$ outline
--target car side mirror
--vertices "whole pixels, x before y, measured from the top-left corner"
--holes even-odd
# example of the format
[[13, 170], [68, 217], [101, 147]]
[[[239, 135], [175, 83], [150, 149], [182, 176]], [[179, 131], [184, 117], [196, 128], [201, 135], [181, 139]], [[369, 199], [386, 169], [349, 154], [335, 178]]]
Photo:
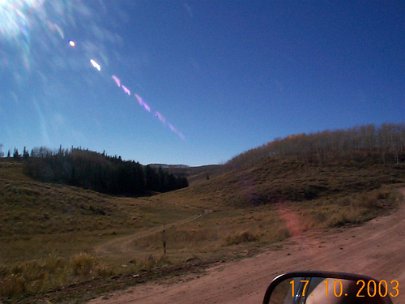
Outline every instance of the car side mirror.
[[377, 280], [367, 276], [346, 273], [326, 272], [293, 272], [281, 275], [275, 278], [268, 287], [262, 303], [266, 304], [356, 304], [392, 304], [391, 298], [399, 297], [399, 280]]

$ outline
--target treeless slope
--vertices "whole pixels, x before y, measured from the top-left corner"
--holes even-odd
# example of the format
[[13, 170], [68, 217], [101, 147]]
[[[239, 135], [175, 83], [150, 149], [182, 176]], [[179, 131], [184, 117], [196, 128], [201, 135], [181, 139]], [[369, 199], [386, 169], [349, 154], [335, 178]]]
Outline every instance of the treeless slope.
[[[362, 226], [326, 232], [319, 231], [301, 234], [297, 218], [288, 210], [280, 208], [280, 215], [295, 236], [283, 243], [283, 248], [276, 250], [269, 250], [255, 257], [214, 266], [208, 270], [206, 275], [200, 277], [192, 276], [185, 277], [180, 280], [140, 285], [123, 292], [116, 293], [107, 298], [99, 298], [89, 302], [95, 304], [101, 304], [141, 303], [147, 304], [156, 303], [260, 303], [269, 282], [277, 275], [285, 272], [297, 270], [316, 270], [354, 272], [372, 276], [378, 279], [405, 281], [405, 245], [403, 241], [405, 233], [405, 207], [403, 203], [398, 211], [388, 216], [376, 218]], [[398, 298], [394, 299], [394, 303], [404, 303], [405, 297], [403, 291]], [[405, 188], [401, 191], [405, 196]]]
[[260, 160], [250, 167], [228, 168], [221, 173], [208, 180], [201, 181], [179, 191], [183, 197], [201, 197], [208, 201], [216, 200], [230, 206], [247, 206], [286, 201], [302, 201], [339, 195], [354, 194], [377, 189], [383, 185], [405, 182], [405, 165], [386, 165], [370, 162], [349, 162], [326, 163], [322, 165], [306, 163], [300, 160], [285, 159], [272, 157], [268, 157]]

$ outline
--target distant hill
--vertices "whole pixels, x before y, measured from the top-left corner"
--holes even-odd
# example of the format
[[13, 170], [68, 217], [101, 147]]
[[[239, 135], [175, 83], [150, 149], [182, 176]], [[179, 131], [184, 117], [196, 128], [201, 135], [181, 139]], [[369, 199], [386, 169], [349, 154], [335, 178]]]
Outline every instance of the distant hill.
[[176, 176], [181, 177], [186, 177], [190, 184], [194, 184], [201, 181], [207, 180], [221, 172], [223, 165], [210, 165], [196, 166], [178, 165], [156, 164], [148, 164], [153, 168], [157, 169], [160, 167], [164, 169], [168, 172]]
[[150, 166], [155, 168], [159, 168], [160, 167], [166, 169], [178, 169], [186, 169], [190, 167], [191, 166], [186, 165], [176, 164], [147, 164]]
[[182, 191], [184, 196], [199, 197], [203, 200], [215, 200], [229, 204], [263, 204], [285, 200], [294, 201], [300, 201], [323, 197], [327, 197], [370, 190], [378, 188], [385, 184], [401, 183], [405, 182], [405, 124], [386, 124], [381, 126], [367, 125], [344, 130], [326, 131], [309, 134], [299, 134], [272, 141], [262, 146], [243, 153], [233, 158], [217, 171], [214, 177], [194, 183], [190, 188]]
[[[330, 197], [376, 189], [386, 184], [405, 183], [405, 124], [399, 124], [367, 125], [338, 130], [329, 130], [308, 134], [297, 134], [273, 140], [261, 146], [242, 153], [222, 165], [210, 165], [194, 167], [183, 165], [150, 164], [142, 170], [136, 162], [124, 162], [118, 157], [109, 158], [102, 154], [89, 151], [76, 150], [75, 155], [87, 154], [84, 158], [97, 159], [93, 164], [98, 164], [83, 172], [97, 173], [100, 163], [109, 173], [104, 175], [113, 176], [113, 183], [107, 183], [109, 193], [134, 194], [122, 187], [132, 187], [142, 179], [128, 179], [128, 170], [116, 169], [123, 165], [129, 165], [133, 171], [142, 171], [144, 175], [152, 177], [152, 182], [146, 182], [146, 188], [135, 187], [134, 189], [146, 189], [146, 192], [135, 192], [136, 195], [149, 192], [161, 192], [182, 188], [185, 184], [175, 184], [173, 178], [189, 182], [191, 186], [176, 193], [188, 202], [198, 197], [202, 201], [223, 203], [232, 205], [263, 204], [285, 200], [294, 201], [309, 200], [322, 197]], [[71, 176], [71, 168], [61, 163], [53, 169], [52, 165], [42, 166], [43, 157], [36, 157], [37, 171], [48, 177], [50, 172], [63, 172], [69, 170]], [[90, 179], [81, 179], [87, 183], [91, 180], [100, 187], [100, 174], [92, 174]], [[169, 180], [167, 176], [172, 176], [169, 188], [165, 188], [164, 182]], [[52, 159], [57, 160], [58, 156], [54, 155]], [[117, 168], [113, 164], [120, 164]], [[89, 188], [89, 184], [83, 186]]]

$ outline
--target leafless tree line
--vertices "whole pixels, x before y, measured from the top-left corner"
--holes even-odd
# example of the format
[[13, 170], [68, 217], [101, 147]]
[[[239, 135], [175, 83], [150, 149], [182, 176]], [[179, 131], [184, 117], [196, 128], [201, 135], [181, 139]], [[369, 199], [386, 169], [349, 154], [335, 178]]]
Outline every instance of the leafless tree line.
[[237, 156], [227, 163], [231, 166], [246, 166], [266, 157], [277, 157], [300, 160], [305, 162], [321, 164], [325, 162], [358, 161], [369, 161], [386, 164], [398, 164], [405, 161], [405, 124], [401, 123], [399, 124], [382, 124], [381, 126], [369, 125], [365, 125], [342, 130], [326, 131], [308, 134], [303, 133], [276, 139], [260, 147], [248, 151]]

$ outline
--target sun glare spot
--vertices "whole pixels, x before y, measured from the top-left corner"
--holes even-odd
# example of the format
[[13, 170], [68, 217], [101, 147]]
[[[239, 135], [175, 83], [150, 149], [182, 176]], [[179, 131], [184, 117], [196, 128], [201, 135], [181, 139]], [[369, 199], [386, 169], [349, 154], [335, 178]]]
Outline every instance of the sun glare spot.
[[100, 64], [97, 63], [94, 59], [90, 59], [90, 62], [91, 64], [96, 70], [101, 71], [101, 67]]
[[42, 0], [0, 0], [0, 36], [7, 38], [14, 38], [26, 32], [29, 25], [29, 17], [33, 15], [33, 11], [40, 8], [44, 1]]

